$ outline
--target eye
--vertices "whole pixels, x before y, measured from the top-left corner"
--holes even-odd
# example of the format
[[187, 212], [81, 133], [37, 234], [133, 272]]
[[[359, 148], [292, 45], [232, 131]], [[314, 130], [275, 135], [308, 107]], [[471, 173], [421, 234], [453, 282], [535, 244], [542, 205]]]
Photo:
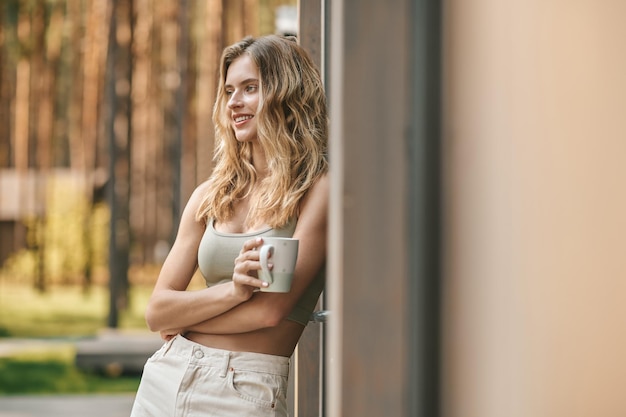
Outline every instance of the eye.
[[225, 95], [229, 97], [230, 96], [233, 94], [233, 90], [232, 89], [229, 89], [225, 90]]
[[246, 87], [245, 91], [249, 93], [251, 93], [257, 91], [258, 87], [257, 85], [253, 84], [247, 86]]

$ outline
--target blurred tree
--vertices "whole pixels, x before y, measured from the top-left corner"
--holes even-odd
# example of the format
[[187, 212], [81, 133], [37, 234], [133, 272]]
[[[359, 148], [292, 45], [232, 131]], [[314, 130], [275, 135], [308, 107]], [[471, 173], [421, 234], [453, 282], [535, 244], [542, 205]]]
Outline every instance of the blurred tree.
[[72, 168], [84, 176], [86, 185], [85, 190], [90, 207], [88, 214], [84, 219], [83, 236], [83, 241], [88, 259], [85, 265], [83, 280], [83, 286], [86, 291], [90, 288], [93, 278], [93, 261], [92, 234], [93, 210], [95, 202], [94, 189], [98, 184], [95, 177], [99, 166], [103, 166], [106, 160], [102, 157], [98, 161], [99, 151], [105, 147], [98, 144], [103, 142], [104, 133], [100, 133], [100, 125], [104, 126], [105, 121], [102, 115], [104, 81], [105, 77], [104, 70], [107, 57], [108, 35], [110, 20], [110, 0], [93, 0], [82, 4], [86, 11], [83, 39], [82, 58], [82, 85], [80, 89], [81, 111], [80, 129], [73, 132], [78, 134], [70, 137], [71, 163]]
[[0, 168], [8, 167], [10, 162], [11, 145], [10, 140], [10, 95], [11, 97], [10, 85], [14, 84], [10, 78], [11, 76], [9, 61], [8, 45], [10, 36], [7, 21], [8, 17], [6, 11], [8, 7], [8, 3], [2, 3], [0, 6]]
[[132, 115], [131, 103], [132, 75], [133, 4], [133, 0], [114, 0], [110, 23], [109, 50], [107, 57], [106, 129], [106, 134], [109, 144], [109, 203], [111, 210], [109, 252], [109, 269], [110, 307], [108, 326], [114, 328], [118, 326], [119, 311], [128, 308], [128, 275], [131, 232], [129, 222], [130, 176], [130, 158]]
[[[173, 241], [183, 204], [198, 183], [205, 180], [211, 172], [214, 141], [211, 115], [217, 83], [219, 58], [223, 47], [245, 36], [273, 32], [274, 9], [282, 4], [296, 5], [298, 0], [183, 0], [176, 2], [154, 0], [0, 0], [0, 180], [14, 191], [0, 195], [0, 211], [11, 205], [11, 214], [0, 219], [0, 263], [9, 255], [5, 246], [11, 246], [13, 253], [25, 249], [19, 256], [38, 266], [29, 276], [42, 289], [48, 284], [64, 282], [89, 286], [100, 278], [97, 262], [101, 262], [102, 232], [94, 232], [93, 224], [102, 222], [110, 211], [111, 251], [112, 278], [134, 266], [159, 266]], [[80, 215], [60, 213], [59, 195], [55, 185], [68, 179], [83, 196]], [[72, 258], [61, 253], [67, 250], [84, 260], [82, 272], [77, 275], [74, 263], [66, 268], [66, 277], [60, 280], [57, 260]], [[152, 284], [156, 276], [124, 273], [121, 288], [126, 288], [133, 277], [146, 276], [142, 283]], [[109, 65], [126, 68], [123, 78], [106, 72]], [[65, 228], [66, 238], [73, 245], [63, 245], [58, 241], [59, 228]], [[116, 30], [109, 28], [114, 17], [118, 20]], [[106, 199], [110, 210], [103, 210], [101, 203]], [[9, 262], [17, 266], [27, 262]], [[114, 8], [126, 18], [113, 13]]]

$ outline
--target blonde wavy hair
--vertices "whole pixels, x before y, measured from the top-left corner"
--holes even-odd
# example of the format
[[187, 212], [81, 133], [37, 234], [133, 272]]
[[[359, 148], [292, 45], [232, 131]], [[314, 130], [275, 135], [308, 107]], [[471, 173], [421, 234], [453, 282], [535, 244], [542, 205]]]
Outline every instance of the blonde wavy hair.
[[[216, 100], [213, 111], [213, 120], [215, 128], [215, 167], [208, 181], [208, 189], [197, 213], [197, 219], [206, 221], [211, 218], [224, 222], [233, 216], [235, 202], [250, 195], [254, 183], [254, 194], [246, 222], [250, 226], [266, 224], [274, 228], [283, 226], [298, 216], [300, 202], [315, 181], [328, 170], [327, 149], [328, 124], [326, 97], [319, 70], [305, 50], [292, 38], [270, 35], [257, 38], [248, 37], [226, 48], [222, 54], [220, 68], [220, 76]], [[248, 54], [258, 67], [260, 75], [260, 90], [259, 107], [256, 113], [258, 140], [264, 150], [268, 166], [268, 175], [257, 185], [257, 174], [252, 163], [252, 143], [236, 141], [231, 124], [230, 113], [227, 106], [228, 100], [224, 86], [228, 69], [232, 62], [244, 54]]]

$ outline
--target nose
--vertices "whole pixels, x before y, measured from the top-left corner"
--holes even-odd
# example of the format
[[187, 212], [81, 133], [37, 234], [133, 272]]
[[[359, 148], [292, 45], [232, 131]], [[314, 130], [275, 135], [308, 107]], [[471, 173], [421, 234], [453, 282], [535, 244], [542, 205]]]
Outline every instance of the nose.
[[241, 98], [240, 94], [236, 91], [234, 91], [230, 96], [227, 103], [228, 107], [232, 109], [240, 107], [242, 102], [241, 103]]

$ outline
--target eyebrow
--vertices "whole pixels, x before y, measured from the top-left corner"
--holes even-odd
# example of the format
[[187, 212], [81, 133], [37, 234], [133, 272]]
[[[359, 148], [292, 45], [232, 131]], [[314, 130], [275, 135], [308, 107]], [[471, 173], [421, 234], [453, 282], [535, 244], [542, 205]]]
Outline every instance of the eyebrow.
[[[256, 78], [249, 78], [240, 82], [239, 85], [246, 85], [252, 83], [257, 83], [260, 81]], [[231, 84], [225, 84], [224, 87], [233, 87], [233, 85]]]

